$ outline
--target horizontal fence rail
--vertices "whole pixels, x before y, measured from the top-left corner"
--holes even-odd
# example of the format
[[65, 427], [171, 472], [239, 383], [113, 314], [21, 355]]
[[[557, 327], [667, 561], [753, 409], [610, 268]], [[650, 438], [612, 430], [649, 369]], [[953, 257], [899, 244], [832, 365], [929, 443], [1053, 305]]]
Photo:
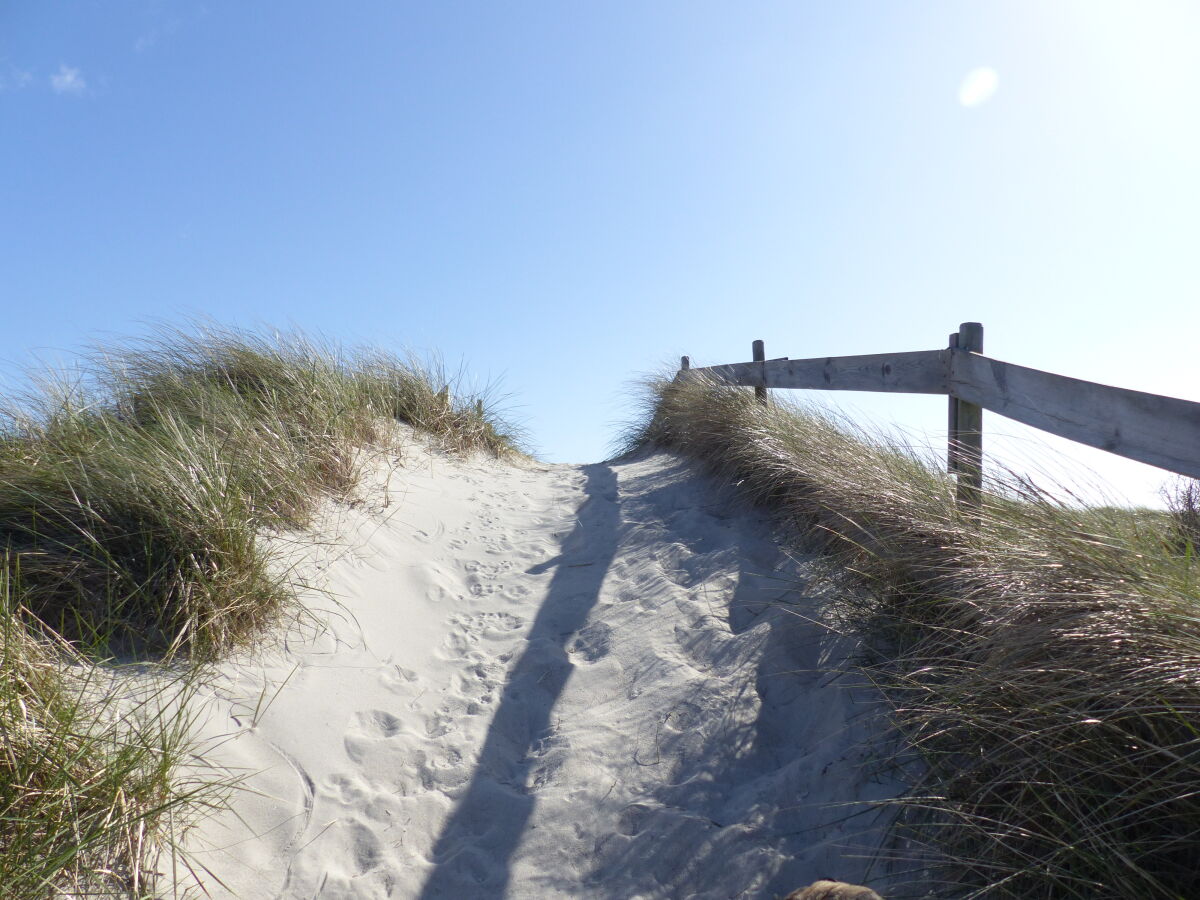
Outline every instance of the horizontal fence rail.
[[1017, 421], [1063, 437], [1186, 476], [1200, 479], [1200, 403], [1098, 384], [995, 360], [981, 355], [955, 352], [951, 360], [949, 387], [951, 395]]
[[784, 358], [695, 369], [690, 372], [702, 372], [719, 381], [731, 384], [770, 388], [875, 391], [938, 394], [948, 394], [947, 350], [796, 360]]
[[1008, 363], [982, 355], [983, 329], [978, 323], [965, 323], [951, 337], [948, 349], [793, 360], [786, 357], [765, 360], [762, 341], [754, 341], [754, 361], [692, 369], [686, 356], [678, 377], [703, 377], [726, 385], [752, 387], [764, 401], [767, 388], [894, 392], [945, 395], [949, 397], [949, 470], [958, 477], [960, 502], [978, 506], [982, 467], [982, 420], [979, 411], [985, 409], [1044, 431], [1189, 477], [1200, 478], [1200, 403], [1099, 384]]

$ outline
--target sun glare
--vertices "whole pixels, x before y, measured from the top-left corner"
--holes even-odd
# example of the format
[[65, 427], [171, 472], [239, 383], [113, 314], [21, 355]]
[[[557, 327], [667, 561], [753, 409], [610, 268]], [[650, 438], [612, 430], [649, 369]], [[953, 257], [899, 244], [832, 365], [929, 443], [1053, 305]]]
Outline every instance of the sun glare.
[[998, 86], [998, 73], [990, 67], [980, 67], [972, 70], [966, 74], [961, 83], [958, 92], [958, 98], [961, 105], [968, 108], [976, 107], [986, 102], [994, 95]]

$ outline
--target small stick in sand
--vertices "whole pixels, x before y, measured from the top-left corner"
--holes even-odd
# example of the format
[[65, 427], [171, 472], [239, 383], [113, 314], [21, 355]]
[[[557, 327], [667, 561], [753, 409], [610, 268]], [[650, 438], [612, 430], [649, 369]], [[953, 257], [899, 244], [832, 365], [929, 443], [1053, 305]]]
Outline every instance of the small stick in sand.
[[792, 892], [783, 900], [882, 900], [879, 894], [867, 887], [826, 879], [821, 879], [806, 887]]

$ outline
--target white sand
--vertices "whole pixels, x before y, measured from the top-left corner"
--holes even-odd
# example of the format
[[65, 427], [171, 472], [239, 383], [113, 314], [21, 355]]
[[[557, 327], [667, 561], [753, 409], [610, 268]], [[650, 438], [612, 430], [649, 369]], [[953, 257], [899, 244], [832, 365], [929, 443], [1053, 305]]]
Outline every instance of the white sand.
[[[296, 636], [256, 661], [227, 663], [208, 695], [208, 760], [247, 777], [232, 811], [203, 822], [188, 838], [194, 862], [211, 871], [205, 887], [215, 897], [341, 900], [385, 898], [772, 898], [824, 875], [882, 885], [880, 867], [869, 870], [862, 853], [879, 842], [879, 814], [863, 802], [898, 795], [901, 786], [876, 775], [868, 748], [879, 741], [874, 697], [836, 674], [856, 645], [815, 622], [827, 600], [805, 585], [808, 562], [786, 559], [759, 518], [672, 456], [654, 455], [619, 464], [525, 466], [416, 454], [391, 475], [387, 510], [343, 509], [336, 525], [346, 543], [319, 576], [345, 608], [328, 612], [325, 633]], [[313, 606], [331, 611], [330, 600], [312, 594]]]

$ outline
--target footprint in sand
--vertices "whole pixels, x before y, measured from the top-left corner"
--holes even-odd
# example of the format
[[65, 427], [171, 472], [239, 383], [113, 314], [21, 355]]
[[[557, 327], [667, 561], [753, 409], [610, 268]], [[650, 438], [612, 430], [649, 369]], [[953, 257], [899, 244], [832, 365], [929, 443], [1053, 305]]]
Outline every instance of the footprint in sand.
[[[369, 724], [365, 727], [352, 727], [343, 738], [345, 752], [357, 770], [356, 776], [339, 776], [337, 787], [343, 797], [348, 797], [364, 785], [400, 796], [409, 796], [421, 791], [455, 786], [462, 779], [454, 773], [462, 769], [460, 752], [456, 747], [443, 748], [403, 731], [389, 732]], [[426, 729], [430, 738], [437, 738], [449, 733], [453, 716], [435, 716]], [[357, 796], [353, 804], [357, 809], [365, 806], [365, 799]], [[440, 720], [440, 728], [430, 726]]]
[[317, 841], [325, 847], [319, 855], [341, 869], [340, 874], [353, 878], [364, 874], [378, 867], [382, 861], [382, 848], [373, 830], [363, 822], [351, 818], [335, 821]]
[[468, 649], [482, 640], [512, 639], [525, 623], [524, 618], [502, 611], [489, 611], [472, 615], [456, 614], [449, 619], [453, 625], [453, 629], [443, 642], [443, 646], [460, 655], [465, 654]]
[[686, 732], [698, 725], [704, 718], [704, 711], [697, 705], [688, 701], [682, 701], [674, 706], [667, 714], [663, 723], [664, 727], [679, 732]]
[[403, 694], [408, 693], [410, 687], [419, 677], [416, 672], [396, 664], [390, 664], [382, 667], [379, 676], [379, 680], [386, 688], [394, 693]]
[[606, 623], [597, 621], [590, 624], [581, 629], [567, 648], [569, 653], [578, 655], [589, 662], [595, 662], [607, 656], [611, 651], [612, 627]]
[[401, 730], [402, 724], [398, 718], [383, 710], [372, 710], [356, 713], [352, 720], [351, 729], [356, 729], [366, 735], [385, 738], [390, 737]]
[[369, 789], [365, 782], [357, 777], [336, 773], [327, 778], [321, 788], [321, 793], [346, 806], [361, 806], [366, 800]]
[[528, 778], [528, 784], [531, 789], [538, 790], [559, 781], [559, 774], [569, 760], [571, 748], [571, 742], [560, 734], [554, 733], [544, 738], [535, 746], [531, 761]]
[[524, 618], [505, 612], [499, 611], [481, 613], [476, 618], [480, 636], [486, 638], [509, 638], [512, 632], [522, 627], [525, 622]]
[[653, 814], [653, 810], [647, 805], [635, 803], [628, 806], [621, 812], [618, 822], [618, 831], [622, 834], [628, 836], [634, 836], [640, 833]]
[[355, 713], [343, 738], [343, 747], [350, 760], [354, 762], [363, 773], [378, 780], [392, 767], [405, 763], [418, 766], [424, 763], [424, 754], [420, 751], [409, 751], [402, 740], [396, 740], [403, 737], [403, 724], [400, 719], [381, 709]]

